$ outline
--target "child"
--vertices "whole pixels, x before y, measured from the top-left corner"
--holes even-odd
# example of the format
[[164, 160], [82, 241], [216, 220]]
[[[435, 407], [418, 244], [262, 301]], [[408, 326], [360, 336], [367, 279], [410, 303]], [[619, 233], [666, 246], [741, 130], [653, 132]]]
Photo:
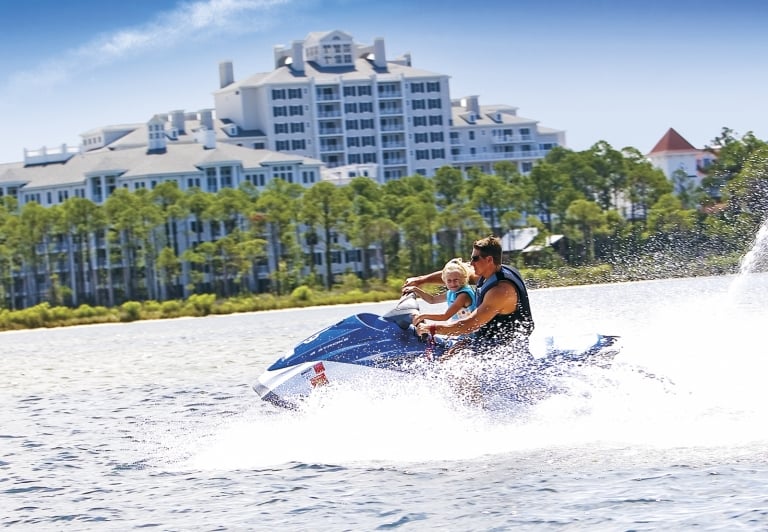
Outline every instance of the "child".
[[417, 325], [425, 319], [437, 321], [462, 318], [470, 314], [477, 306], [475, 291], [468, 285], [469, 271], [466, 265], [459, 259], [451, 259], [444, 267], [442, 271], [442, 279], [448, 290], [442, 294], [434, 295], [426, 292], [417, 286], [408, 291], [414, 293], [430, 304], [448, 302], [448, 308], [441, 314], [417, 314], [413, 319], [413, 324]]

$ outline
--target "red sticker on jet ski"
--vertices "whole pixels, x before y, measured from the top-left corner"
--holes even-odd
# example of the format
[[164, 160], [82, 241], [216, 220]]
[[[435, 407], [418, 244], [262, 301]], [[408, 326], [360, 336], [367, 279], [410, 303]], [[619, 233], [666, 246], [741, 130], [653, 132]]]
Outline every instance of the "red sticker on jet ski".
[[313, 366], [313, 368], [316, 374], [319, 374], [324, 373], [325, 370], [324, 365], [322, 362], [319, 362]]
[[329, 383], [328, 379], [327, 378], [324, 373], [321, 373], [310, 379], [311, 386], [314, 388], [316, 387], [325, 385]]

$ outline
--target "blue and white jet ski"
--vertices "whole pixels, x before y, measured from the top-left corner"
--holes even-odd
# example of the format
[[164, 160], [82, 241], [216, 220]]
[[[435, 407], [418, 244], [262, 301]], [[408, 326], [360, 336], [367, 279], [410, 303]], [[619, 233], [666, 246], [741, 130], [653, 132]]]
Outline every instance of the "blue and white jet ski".
[[[310, 336], [268, 367], [253, 386], [256, 393], [265, 401], [279, 407], [295, 409], [318, 387], [351, 381], [376, 382], [376, 374], [382, 372], [406, 374], [424, 371], [425, 357], [438, 362], [451, 344], [439, 338], [420, 338], [410, 320], [418, 311], [418, 301], [411, 295], [402, 298], [393, 310], [382, 316], [366, 313], [352, 315]], [[533, 386], [541, 390], [542, 375], [556, 375], [575, 367], [584, 366], [609, 367], [620, 348], [617, 336], [590, 334], [568, 339], [546, 338], [542, 354], [537, 354], [532, 347], [532, 357], [523, 366], [517, 365], [510, 374], [491, 379], [496, 389], [516, 390], [512, 395], [513, 400], [523, 400], [531, 394], [518, 394]]]

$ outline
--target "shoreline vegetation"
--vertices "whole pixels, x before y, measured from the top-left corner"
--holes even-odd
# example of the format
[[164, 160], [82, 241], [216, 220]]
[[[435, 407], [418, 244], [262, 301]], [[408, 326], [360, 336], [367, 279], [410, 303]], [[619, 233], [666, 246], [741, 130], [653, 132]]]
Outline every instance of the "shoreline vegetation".
[[[371, 303], [399, 299], [403, 278], [392, 279], [387, 282], [370, 282], [366, 285], [353, 274], [344, 275], [342, 283], [329, 290], [298, 286], [291, 294], [279, 296], [269, 293], [253, 294], [228, 298], [218, 298], [213, 294], [194, 294], [185, 300], [153, 301], [128, 301], [117, 307], [92, 306], [84, 304], [77, 307], [53, 306], [46, 302], [21, 310], [0, 309], [0, 332], [41, 328], [53, 328], [77, 325], [132, 322], [142, 320], [169, 319], [184, 317], [195, 317], [345, 304]], [[704, 260], [682, 263], [648, 259], [649, 263], [617, 266], [609, 264], [551, 269], [537, 268], [520, 268], [530, 290], [550, 288], [676, 278], [734, 274], [738, 271], [741, 254], [710, 258]]]

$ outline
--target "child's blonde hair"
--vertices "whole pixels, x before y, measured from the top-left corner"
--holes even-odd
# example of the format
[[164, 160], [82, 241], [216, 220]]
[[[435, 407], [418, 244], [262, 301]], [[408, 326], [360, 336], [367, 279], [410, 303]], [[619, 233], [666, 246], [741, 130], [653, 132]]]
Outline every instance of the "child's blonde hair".
[[461, 276], [462, 284], [463, 285], [467, 284], [469, 279], [469, 270], [465, 263], [463, 262], [461, 258], [454, 258], [447, 262], [444, 267], [442, 271], [442, 277], [443, 282], [447, 282], [446, 281], [447, 274], [452, 273], [457, 273]]

